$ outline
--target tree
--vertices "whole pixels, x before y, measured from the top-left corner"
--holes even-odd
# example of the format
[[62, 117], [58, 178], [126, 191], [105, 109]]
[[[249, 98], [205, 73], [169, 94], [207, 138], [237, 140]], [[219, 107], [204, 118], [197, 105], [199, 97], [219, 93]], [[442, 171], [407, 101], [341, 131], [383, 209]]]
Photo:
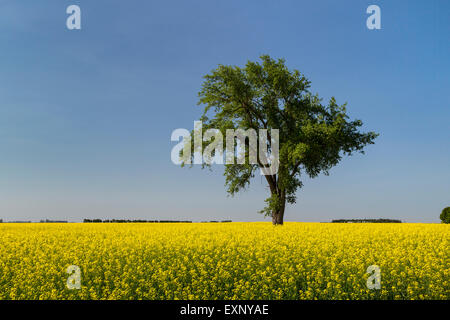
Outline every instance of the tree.
[[[295, 203], [297, 189], [302, 187], [301, 175], [305, 174], [312, 178], [322, 173], [328, 175], [330, 169], [340, 161], [343, 155], [350, 155], [356, 152], [364, 153], [363, 147], [373, 143], [378, 134], [372, 132], [362, 133], [357, 130], [363, 123], [359, 120], [350, 121], [346, 111], [346, 104], [338, 105], [334, 97], [325, 106], [317, 95], [310, 92], [310, 82], [297, 70], [289, 71], [283, 59], [275, 60], [266, 54], [260, 57], [261, 63], [248, 61], [245, 67], [219, 65], [216, 69], [206, 76], [199, 95], [199, 105], [205, 106], [201, 119], [204, 129], [218, 129], [224, 136], [227, 129], [279, 129], [279, 165], [277, 173], [265, 175], [270, 191], [270, 197], [266, 199], [266, 207], [259, 212], [272, 216], [273, 225], [283, 224], [284, 214], [286, 203]], [[259, 169], [265, 167], [264, 163], [251, 164], [247, 160], [244, 164], [225, 164], [224, 174], [227, 191], [231, 196], [248, 187], [252, 178]], [[271, 150], [273, 142], [269, 136], [267, 149]], [[195, 129], [191, 133], [192, 139]], [[248, 150], [245, 155], [248, 159]]]
[[446, 223], [446, 224], [450, 223], [450, 207], [447, 207], [443, 209], [440, 215], [440, 220], [441, 218], [442, 223]]

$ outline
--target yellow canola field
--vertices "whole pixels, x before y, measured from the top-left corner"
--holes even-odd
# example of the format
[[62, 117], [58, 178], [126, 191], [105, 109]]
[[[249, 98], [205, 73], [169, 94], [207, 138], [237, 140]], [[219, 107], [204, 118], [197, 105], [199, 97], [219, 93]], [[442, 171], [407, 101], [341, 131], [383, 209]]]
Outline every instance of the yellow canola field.
[[[450, 299], [450, 258], [449, 253], [450, 225], [436, 224], [342, 224], [320, 223], [287, 223], [281, 227], [274, 227], [269, 223], [221, 223], [65, 224], [0, 224], [0, 299]], [[367, 288], [367, 268], [373, 264], [380, 267], [381, 285], [380, 290]], [[81, 273], [81, 289], [68, 289], [66, 282], [69, 276], [66, 272], [69, 265], [79, 266]]]

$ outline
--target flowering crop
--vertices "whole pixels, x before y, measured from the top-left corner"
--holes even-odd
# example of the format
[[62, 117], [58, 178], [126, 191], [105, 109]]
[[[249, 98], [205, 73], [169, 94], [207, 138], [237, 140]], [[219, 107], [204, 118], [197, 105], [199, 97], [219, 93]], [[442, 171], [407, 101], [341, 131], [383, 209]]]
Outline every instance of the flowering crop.
[[[450, 299], [450, 258], [449, 254], [450, 226], [435, 224], [351, 224], [287, 223], [281, 227], [275, 227], [268, 223], [193, 223], [165, 224], [161, 223], [123, 224], [5, 224], [0, 224], [0, 299]], [[66, 284], [69, 274], [65, 272], [70, 265], [80, 266], [81, 274], [81, 289], [69, 290]], [[377, 290], [367, 288], [367, 268], [372, 265], [379, 266], [381, 273], [381, 288]]]

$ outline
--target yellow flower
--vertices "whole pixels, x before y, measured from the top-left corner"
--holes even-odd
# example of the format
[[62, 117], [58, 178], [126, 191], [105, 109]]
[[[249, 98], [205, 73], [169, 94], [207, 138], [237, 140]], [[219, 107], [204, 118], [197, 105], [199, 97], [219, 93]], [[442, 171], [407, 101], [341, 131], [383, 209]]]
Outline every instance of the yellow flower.
[[[345, 299], [450, 299], [449, 284], [450, 271], [448, 250], [450, 226], [441, 224], [352, 224], [286, 223], [282, 228], [273, 228], [270, 223], [242, 223], [210, 224], [206, 223], [174, 224], [151, 223], [133, 224], [4, 224], [0, 225], [0, 299]], [[370, 275], [365, 272], [370, 265], [380, 266], [381, 290], [368, 289], [366, 283]], [[81, 289], [69, 290], [66, 284], [69, 275], [66, 271], [73, 264], [81, 269]]]

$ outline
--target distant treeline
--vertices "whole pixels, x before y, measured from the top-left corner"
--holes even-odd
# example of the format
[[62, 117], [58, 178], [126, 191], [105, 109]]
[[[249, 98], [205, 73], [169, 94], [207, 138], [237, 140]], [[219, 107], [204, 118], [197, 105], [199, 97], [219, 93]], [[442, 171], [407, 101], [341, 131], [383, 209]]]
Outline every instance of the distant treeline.
[[[3, 223], [32, 223], [32, 221], [6, 221]], [[0, 222], [4, 222], [2, 221], [0, 221]]]
[[385, 219], [379, 218], [381, 219], [340, 219], [332, 220], [332, 223], [399, 223], [403, 222], [401, 220], [389, 219]]
[[[84, 219], [83, 222], [86, 223], [192, 223], [192, 221], [182, 220], [135, 220], [115, 219], [109, 219], [105, 220], [99, 219]], [[222, 221], [201, 221], [204, 222], [231, 222], [231, 220], [224, 220]]]

